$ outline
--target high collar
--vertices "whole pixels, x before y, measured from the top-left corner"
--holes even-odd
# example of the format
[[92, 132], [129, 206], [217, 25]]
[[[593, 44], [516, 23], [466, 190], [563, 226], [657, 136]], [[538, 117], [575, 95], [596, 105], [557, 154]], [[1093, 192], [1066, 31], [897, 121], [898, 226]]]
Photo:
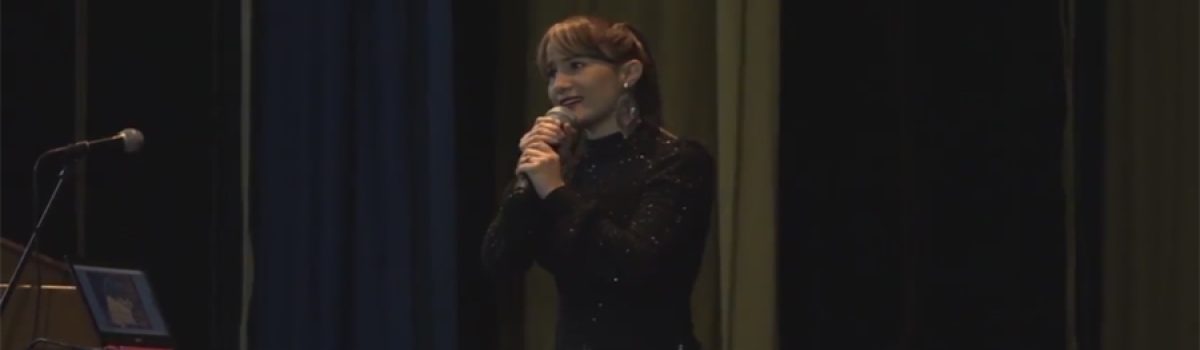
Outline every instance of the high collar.
[[606, 157], [625, 154], [637, 149], [646, 138], [654, 138], [646, 131], [656, 128], [649, 127], [647, 123], [640, 123], [627, 135], [621, 132], [617, 132], [595, 139], [591, 139], [585, 140], [586, 149], [589, 156], [600, 157]]

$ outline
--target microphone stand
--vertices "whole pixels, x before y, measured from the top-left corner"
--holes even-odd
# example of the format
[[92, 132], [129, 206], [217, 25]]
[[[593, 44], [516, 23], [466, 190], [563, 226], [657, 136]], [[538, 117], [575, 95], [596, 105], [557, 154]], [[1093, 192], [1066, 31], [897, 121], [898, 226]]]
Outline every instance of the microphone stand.
[[[15, 268], [9, 280], [4, 292], [0, 297], [0, 312], [3, 312], [11, 298], [13, 291], [18, 288], [16, 284], [20, 277], [37, 242], [43, 224], [52, 205], [57, 197], [66, 176], [68, 168], [73, 160], [70, 160], [63, 165], [57, 176], [57, 182], [50, 196], [48, 201], [43, 208], [42, 212], [26, 244]], [[42, 286], [33, 286], [40, 290]]]

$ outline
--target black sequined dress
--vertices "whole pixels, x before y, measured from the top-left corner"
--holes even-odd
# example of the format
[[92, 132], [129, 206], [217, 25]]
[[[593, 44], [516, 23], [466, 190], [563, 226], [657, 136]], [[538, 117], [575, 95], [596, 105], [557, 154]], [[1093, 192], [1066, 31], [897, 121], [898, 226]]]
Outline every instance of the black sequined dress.
[[627, 136], [620, 133], [585, 142], [584, 152], [566, 184], [541, 199], [531, 187], [526, 190], [509, 189], [487, 231], [481, 250], [485, 269], [497, 276], [511, 276], [525, 272], [535, 261], [555, 276], [559, 299], [556, 348], [561, 350], [650, 349], [700, 349], [692, 330], [690, 298], [709, 230], [715, 172], [712, 156], [698, 143], [677, 139], [646, 123]]

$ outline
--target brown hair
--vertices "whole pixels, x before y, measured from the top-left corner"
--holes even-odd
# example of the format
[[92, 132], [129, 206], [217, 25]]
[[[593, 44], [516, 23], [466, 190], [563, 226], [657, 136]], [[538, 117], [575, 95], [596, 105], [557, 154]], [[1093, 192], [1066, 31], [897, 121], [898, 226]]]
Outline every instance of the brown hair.
[[661, 99], [655, 62], [641, 33], [627, 23], [613, 23], [605, 19], [593, 16], [572, 16], [553, 25], [547, 30], [538, 46], [536, 59], [539, 70], [549, 65], [547, 49], [551, 43], [562, 49], [568, 56], [592, 58], [619, 65], [637, 58], [643, 65], [643, 71], [641, 76], [631, 89], [633, 97], [637, 104], [641, 120], [662, 127], [661, 110]]

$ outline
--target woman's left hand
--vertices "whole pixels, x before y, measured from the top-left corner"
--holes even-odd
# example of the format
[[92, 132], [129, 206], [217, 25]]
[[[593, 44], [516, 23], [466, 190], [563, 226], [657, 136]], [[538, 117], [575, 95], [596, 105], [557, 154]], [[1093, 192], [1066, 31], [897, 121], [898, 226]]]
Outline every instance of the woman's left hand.
[[529, 145], [521, 154], [516, 172], [518, 176], [522, 173], [526, 174], [540, 197], [544, 198], [555, 189], [564, 185], [561, 162], [558, 154], [550, 146], [543, 142], [536, 142]]

